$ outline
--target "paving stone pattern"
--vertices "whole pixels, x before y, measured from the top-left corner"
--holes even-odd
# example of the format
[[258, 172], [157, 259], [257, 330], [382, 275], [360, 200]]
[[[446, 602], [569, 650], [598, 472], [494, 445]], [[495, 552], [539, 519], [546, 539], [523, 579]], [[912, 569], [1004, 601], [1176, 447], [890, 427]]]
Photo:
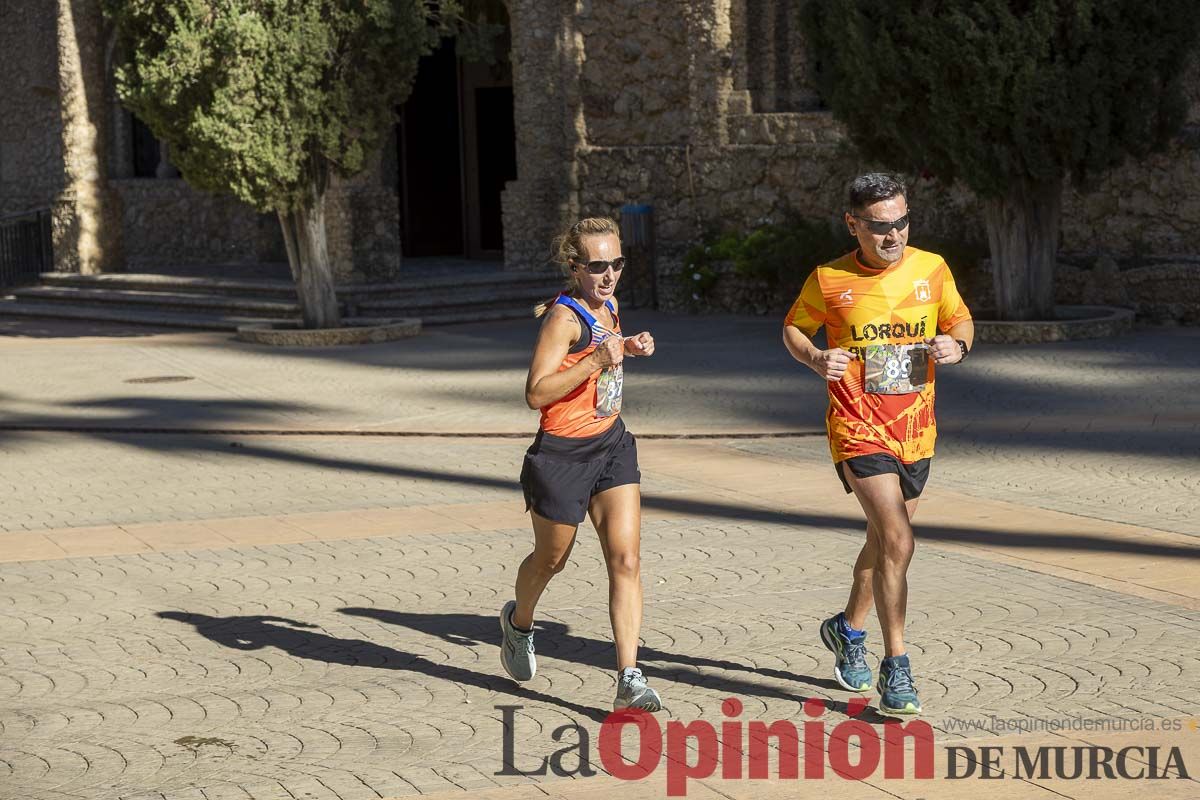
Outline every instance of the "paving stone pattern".
[[[515, 568], [528, 547], [528, 533], [517, 530], [4, 564], [0, 568], [0, 796], [30, 800], [190, 800], [231, 797], [357, 800], [458, 788], [471, 790], [531, 779], [495, 776], [501, 768], [499, 704], [518, 704], [517, 753], [531, 764], [562, 746], [548, 735], [558, 725], [579, 721], [595, 734], [615, 688], [603, 567], [595, 538], [586, 534], [544, 599], [537, 637], [540, 674], [521, 689], [502, 676], [498, 663], [496, 611], [510, 593]], [[1200, 672], [1200, 613], [927, 548], [913, 566], [909, 636], [919, 688], [941, 742], [960, 736], [937, 721], [948, 717], [1102, 715], [1173, 717], [1193, 713]], [[647, 606], [642, 659], [672, 718], [720, 720], [720, 701], [731, 694], [744, 699], [747, 719], [800, 719], [803, 697], [847, 699], [830, 678], [830, 657], [816, 638], [819, 620], [840, 605], [859, 537], [834, 531], [776, 525], [681, 520], [647, 524], [643, 545]], [[846, 717], [830, 709], [831, 725]]]

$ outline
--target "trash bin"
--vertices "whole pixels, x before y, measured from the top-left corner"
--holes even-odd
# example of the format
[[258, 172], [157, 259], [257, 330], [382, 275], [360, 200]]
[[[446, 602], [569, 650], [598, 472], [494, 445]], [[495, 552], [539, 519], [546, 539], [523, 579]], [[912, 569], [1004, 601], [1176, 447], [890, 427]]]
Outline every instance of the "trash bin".
[[627, 204], [620, 208], [620, 228], [623, 251], [631, 272], [624, 278], [627, 288], [627, 294], [631, 307], [657, 309], [657, 296], [653, 207], [645, 204]]

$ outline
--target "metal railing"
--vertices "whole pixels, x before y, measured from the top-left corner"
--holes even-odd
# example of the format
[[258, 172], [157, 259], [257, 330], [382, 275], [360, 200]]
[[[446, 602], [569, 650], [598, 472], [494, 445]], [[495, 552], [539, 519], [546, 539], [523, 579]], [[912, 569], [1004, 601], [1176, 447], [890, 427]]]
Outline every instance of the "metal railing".
[[0, 216], [0, 287], [13, 286], [37, 281], [40, 273], [53, 270], [53, 258], [51, 228], [51, 215], [49, 209], [38, 209], [18, 214]]

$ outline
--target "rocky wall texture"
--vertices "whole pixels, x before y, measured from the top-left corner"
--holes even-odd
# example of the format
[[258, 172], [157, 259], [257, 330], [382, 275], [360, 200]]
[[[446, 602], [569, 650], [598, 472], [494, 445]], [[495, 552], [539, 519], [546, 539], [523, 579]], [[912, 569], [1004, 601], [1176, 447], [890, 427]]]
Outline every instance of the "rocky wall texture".
[[52, 230], [55, 269], [92, 274], [118, 269], [123, 262], [120, 203], [108, 182], [109, 141], [111, 132], [109, 86], [106, 62], [108, 31], [98, 4], [92, 0], [57, 0], [55, 11], [56, 74], [60, 117], [62, 189], [54, 201]]
[[181, 179], [124, 179], [110, 182], [124, 209], [123, 218], [126, 272], [146, 271], [171, 265], [255, 263], [262, 261], [286, 261], [278, 220], [272, 215], [263, 215], [231, 197], [212, 195], [195, 189]]
[[580, 80], [588, 143], [595, 145], [639, 145], [686, 142], [688, 135], [688, 48], [683, 3], [678, 0], [648, 4], [642, 0], [595, 0], [583, 4], [583, 11], [575, 21], [584, 42]]
[[506, 269], [529, 271], [548, 271], [549, 240], [579, 214], [577, 150], [584, 138], [584, 117], [579, 77], [583, 62], [583, 37], [575, 25], [581, 3], [573, 0], [508, 0], [512, 38], [511, 58], [514, 86], [514, 114], [518, 179], [508, 183], [501, 197]]
[[334, 277], [339, 284], [388, 282], [398, 279], [401, 266], [399, 232], [399, 200], [396, 192], [382, 187], [348, 186], [333, 187], [327, 195], [325, 214], [328, 252], [333, 265]]
[[0, 187], [0, 216], [51, 206], [62, 185], [62, 145], [57, 64], [56, 24], [54, 15], [33, 4], [4, 3], [0, 28], [0, 62], [3, 78], [0, 82]]
[[[1056, 303], [1062, 306], [1107, 306], [1133, 310], [1139, 323], [1159, 325], [1200, 325], [1200, 259], [1188, 261], [1165, 261], [1140, 267], [1120, 269], [1113, 258], [1105, 256], [1092, 262], [1060, 263], [1056, 269]], [[731, 263], [717, 263], [711, 267], [718, 277], [710, 289], [694, 297], [686, 266], [672, 277], [664, 309], [705, 313], [739, 313], [782, 316], [798, 294], [799, 286], [772, 286], [764, 281], [739, 275]], [[959, 281], [966, 304], [978, 315], [986, 315], [994, 302], [990, 281], [976, 281], [968, 288]]]
[[733, 58], [734, 88], [748, 93], [753, 111], [770, 113], [812, 110], [822, 107], [820, 98], [812, 87], [811, 70], [802, 35], [801, 16], [803, 5], [792, 0], [733, 0], [730, 9], [732, 39], [735, 45]]

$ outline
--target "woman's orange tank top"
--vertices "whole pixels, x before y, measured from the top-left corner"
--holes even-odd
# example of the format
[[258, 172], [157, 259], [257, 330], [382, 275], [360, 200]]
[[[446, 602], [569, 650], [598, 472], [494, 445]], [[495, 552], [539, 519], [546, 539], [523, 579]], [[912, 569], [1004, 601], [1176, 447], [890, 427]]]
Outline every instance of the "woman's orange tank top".
[[[616, 422], [620, 411], [623, 386], [623, 372], [620, 364], [593, 373], [581, 384], [565, 396], [541, 409], [540, 427], [547, 434], [564, 437], [590, 437], [602, 434]], [[558, 371], [566, 370], [591, 354], [597, 346], [612, 336], [620, 336], [620, 324], [614, 299], [605, 303], [613, 316], [614, 328], [610, 330], [598, 321], [584, 306], [564, 292], [555, 301], [554, 305], [567, 305], [582, 322], [585, 337], [590, 335], [590, 340], [585, 347], [565, 356]]]

